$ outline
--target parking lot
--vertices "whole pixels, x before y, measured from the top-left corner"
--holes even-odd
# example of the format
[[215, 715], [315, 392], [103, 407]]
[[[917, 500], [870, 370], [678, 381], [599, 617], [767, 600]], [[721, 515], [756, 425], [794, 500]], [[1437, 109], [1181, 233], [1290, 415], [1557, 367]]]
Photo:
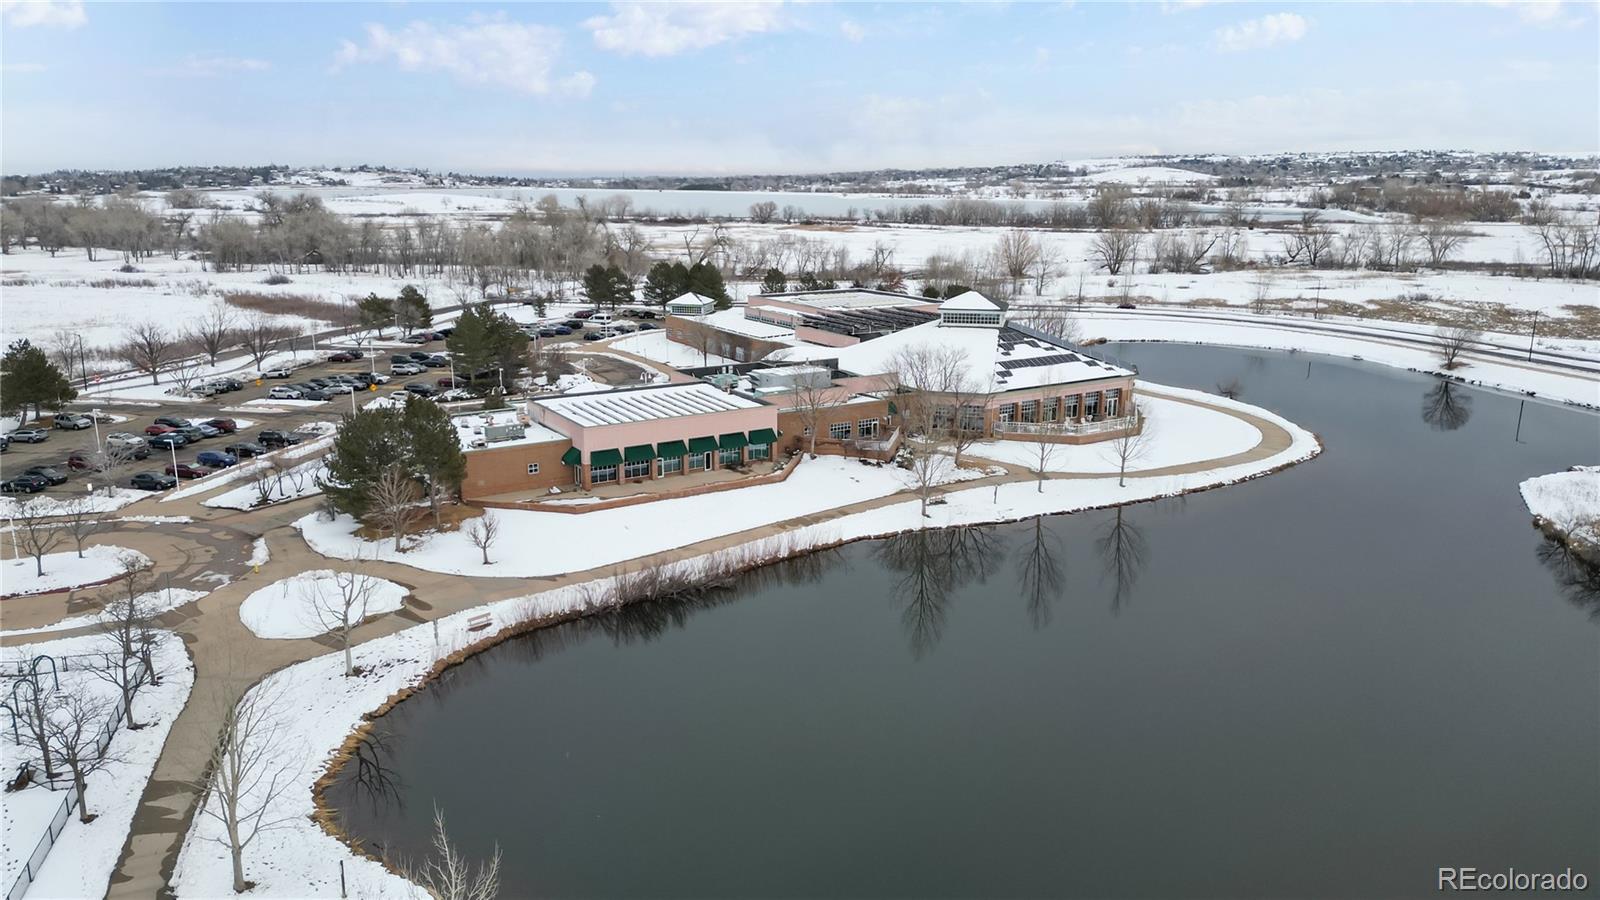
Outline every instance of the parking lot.
[[[113, 433], [125, 432], [145, 437], [144, 429], [160, 417], [169, 416], [200, 422], [219, 417], [251, 422], [234, 433], [203, 439], [176, 449], [178, 463], [194, 465], [198, 452], [220, 449], [240, 441], [256, 441], [262, 430], [296, 432], [310, 423], [335, 421], [352, 408], [352, 400], [363, 405], [375, 396], [387, 396], [415, 383], [442, 392], [441, 380], [449, 381], [449, 366], [429, 368], [408, 376], [396, 376], [373, 391], [361, 391], [309, 405], [269, 405], [272, 387], [338, 374], [390, 373], [391, 356], [406, 356], [414, 352], [448, 355], [443, 340], [363, 352], [365, 358], [344, 362], [321, 361], [294, 369], [290, 378], [245, 380], [242, 389], [195, 401], [127, 402], [86, 396], [70, 405], [70, 413], [87, 414], [92, 408], [105, 416], [125, 417], [126, 421], [98, 424], [100, 440]], [[46, 414], [42, 421], [31, 421], [24, 427], [45, 427], [50, 436], [41, 443], [12, 442], [0, 458], [0, 480], [6, 480], [34, 466], [49, 466], [68, 478], [65, 484], [48, 486], [36, 496], [82, 494], [93, 473], [69, 468], [67, 460], [74, 452], [97, 453], [96, 429], [64, 430], [52, 428], [53, 416]], [[606, 381], [627, 382], [644, 374], [635, 367], [602, 359], [590, 373]], [[151, 448], [150, 456], [128, 467], [128, 477], [141, 472], [164, 473], [174, 457], [169, 450]], [[581, 352], [583, 335], [597, 328], [573, 329], [573, 334], [539, 339], [546, 344], [561, 343]], [[245, 405], [254, 400], [264, 401], [260, 408]]]

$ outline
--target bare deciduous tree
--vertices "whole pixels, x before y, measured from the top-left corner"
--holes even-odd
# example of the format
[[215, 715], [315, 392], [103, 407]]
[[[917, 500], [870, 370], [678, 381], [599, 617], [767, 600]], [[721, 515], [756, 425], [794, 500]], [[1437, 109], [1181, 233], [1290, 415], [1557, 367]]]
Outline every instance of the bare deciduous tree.
[[140, 371], [150, 375], [153, 384], [158, 384], [161, 369], [177, 356], [178, 346], [168, 325], [151, 321], [145, 321], [130, 326], [126, 332], [126, 339], [115, 351], [119, 358]]
[[125, 597], [118, 597], [105, 606], [97, 625], [104, 636], [104, 661], [91, 670], [95, 677], [116, 687], [124, 703], [129, 729], [138, 729], [144, 727], [135, 720], [133, 702], [138, 691], [147, 680], [155, 681], [153, 670], [147, 674], [146, 667], [152, 655], [153, 644], [157, 639], [151, 605], [144, 594], [132, 593]]
[[1010, 294], [1019, 294], [1021, 283], [1028, 278], [1038, 264], [1042, 254], [1042, 247], [1037, 237], [1024, 229], [1012, 229], [1001, 234], [993, 253], [996, 266], [1010, 281]]
[[1467, 232], [1459, 227], [1455, 223], [1445, 219], [1435, 218], [1423, 220], [1418, 230], [1418, 234], [1429, 254], [1430, 264], [1435, 267], [1443, 265], [1451, 254], [1458, 250], [1468, 237]]
[[82, 690], [65, 688], [52, 697], [45, 720], [45, 736], [54, 757], [69, 770], [78, 793], [79, 820], [83, 823], [92, 822], [95, 817], [88, 813], [86, 793], [88, 776], [121, 759], [109, 743], [102, 751], [98, 739], [112, 712], [112, 704], [103, 698], [96, 697]]
[[1029, 433], [1030, 445], [1029, 461], [1031, 470], [1036, 477], [1036, 491], [1042, 494], [1044, 481], [1050, 470], [1050, 464], [1059, 454], [1063, 446], [1059, 439], [1065, 432], [1063, 423], [1051, 423], [1042, 422], [1031, 424]]
[[74, 497], [62, 503], [59, 518], [62, 530], [74, 540], [78, 558], [84, 558], [85, 541], [98, 531], [101, 525], [101, 515], [88, 497]]
[[235, 327], [236, 318], [232, 310], [225, 302], [219, 300], [213, 302], [203, 316], [187, 323], [184, 329], [186, 340], [206, 354], [210, 364], [215, 365], [222, 351], [236, 342]]
[[1135, 426], [1127, 429], [1106, 443], [1113, 458], [1118, 464], [1119, 476], [1119, 487], [1125, 486], [1126, 473], [1129, 464], [1140, 459], [1148, 452], [1153, 441], [1153, 428], [1150, 418], [1144, 409], [1135, 402]]
[[308, 593], [301, 598], [310, 609], [314, 620], [311, 624], [332, 635], [339, 641], [344, 657], [344, 675], [349, 678], [356, 674], [352, 655], [352, 632], [367, 617], [371, 602], [379, 582], [375, 577], [352, 571], [334, 571], [332, 579], [334, 590], [325, 590], [326, 579], [317, 579], [301, 588]]
[[53, 550], [63, 538], [63, 534], [51, 517], [56, 513], [54, 502], [38, 498], [33, 498], [18, 503], [12, 521], [14, 538], [21, 553], [34, 559], [36, 564], [36, 576], [42, 578], [45, 573], [41, 559]]
[[470, 541], [481, 550], [484, 566], [490, 565], [489, 551], [498, 538], [500, 526], [499, 518], [489, 509], [485, 509], [482, 515], [469, 523], [467, 533]]
[[281, 342], [294, 336], [293, 330], [276, 322], [273, 317], [263, 313], [257, 313], [250, 316], [238, 331], [237, 339], [252, 359], [254, 366], [259, 369], [267, 357], [277, 350]]
[[401, 551], [406, 530], [416, 514], [417, 484], [399, 465], [386, 468], [373, 485], [371, 499], [371, 516], [381, 527], [391, 531], [396, 552]]
[[1142, 241], [1141, 232], [1120, 226], [1097, 234], [1091, 245], [1091, 256], [1098, 261], [1100, 266], [1107, 269], [1110, 275], [1118, 275], [1129, 261], [1135, 257]]
[[816, 458], [816, 445], [827, 410], [837, 407], [849, 397], [848, 393], [834, 387], [830, 379], [807, 379], [796, 380], [787, 397], [788, 408], [794, 409], [802, 426], [807, 444], [807, 454], [812, 458]]
[[1479, 330], [1468, 325], [1441, 326], [1436, 333], [1439, 355], [1445, 369], [1453, 369], [1465, 364], [1461, 359], [1462, 354], [1482, 336]]
[[498, 894], [501, 853], [498, 844], [491, 859], [474, 870], [471, 864], [450, 841], [442, 811], [435, 806], [433, 824], [433, 855], [416, 868], [407, 867], [405, 875], [439, 900], [494, 900]]

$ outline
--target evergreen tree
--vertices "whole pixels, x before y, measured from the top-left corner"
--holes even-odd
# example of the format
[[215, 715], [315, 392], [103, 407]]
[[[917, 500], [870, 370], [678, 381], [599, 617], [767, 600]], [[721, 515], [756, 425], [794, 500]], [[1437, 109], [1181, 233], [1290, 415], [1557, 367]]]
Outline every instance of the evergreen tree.
[[781, 293], [788, 290], [787, 278], [780, 269], [774, 267], [767, 270], [762, 283], [762, 292], [767, 293]]
[[362, 329], [380, 331], [394, 322], [395, 308], [393, 299], [379, 297], [374, 292], [367, 297], [358, 301], [359, 324]]
[[417, 288], [408, 284], [402, 288], [396, 302], [396, 308], [402, 328], [408, 331], [431, 327], [432, 319], [431, 307], [426, 299]]
[[729, 309], [732, 305], [732, 301], [726, 290], [722, 274], [717, 267], [708, 263], [698, 263], [687, 270], [689, 291], [714, 300], [716, 309]]
[[582, 281], [582, 287], [586, 298], [597, 309], [603, 305], [614, 308], [618, 302], [614, 292], [614, 284], [606, 267], [596, 262], [585, 271]]
[[446, 345], [452, 356], [458, 374], [470, 377], [471, 373], [481, 370], [487, 366], [491, 351], [488, 338], [488, 319], [494, 315], [484, 303], [468, 307], [457, 319], [453, 331], [446, 340]]
[[613, 305], [631, 303], [634, 299], [633, 295], [635, 286], [631, 277], [616, 264], [606, 266], [605, 273], [610, 282], [610, 289]]
[[394, 408], [365, 409], [343, 417], [328, 456], [326, 474], [319, 478], [319, 486], [334, 508], [360, 519], [371, 510], [372, 491], [384, 472], [390, 467], [399, 465], [408, 472], [409, 443], [400, 412]]
[[436, 527], [440, 524], [439, 503], [441, 499], [458, 496], [465, 475], [466, 463], [457, 432], [448, 413], [438, 404], [418, 399], [412, 399], [407, 402], [401, 415], [402, 426], [409, 439], [411, 471], [425, 480], [429, 487], [427, 494]]
[[689, 283], [688, 270], [681, 262], [671, 263], [659, 261], [648, 270], [643, 291], [645, 298], [651, 302], [664, 307], [666, 303], [687, 292]]
[[19, 415], [20, 423], [27, 420], [28, 407], [32, 406], [34, 417], [38, 416], [43, 407], [57, 408], [78, 396], [68, 379], [40, 348], [35, 347], [26, 339], [19, 339], [11, 343], [0, 362], [0, 412]]

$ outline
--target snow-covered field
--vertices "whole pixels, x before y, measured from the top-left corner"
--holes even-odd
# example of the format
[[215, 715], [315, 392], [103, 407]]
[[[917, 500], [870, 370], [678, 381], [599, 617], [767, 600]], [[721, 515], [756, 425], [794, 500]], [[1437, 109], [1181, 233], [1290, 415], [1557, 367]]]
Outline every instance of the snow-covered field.
[[651, 330], [621, 337], [606, 342], [609, 346], [676, 367], [694, 367], [736, 364], [734, 360], [712, 353], [703, 354], [697, 349], [669, 340], [664, 330]]
[[[187, 701], [193, 682], [193, 669], [182, 641], [164, 631], [153, 656], [162, 684], [143, 687], [134, 699], [135, 720], [146, 726], [138, 730], [120, 729], [113, 738], [109, 750], [118, 760], [87, 778], [86, 805], [97, 818], [86, 826], [72, 814], [26, 896], [34, 898], [82, 898], [103, 896], [128, 834], [135, 811], [174, 719]], [[4, 819], [4, 881], [9, 888], [64, 796], [37, 785], [20, 792], [0, 794], [0, 812]], [[5, 648], [4, 658], [7, 662], [37, 654], [70, 655], [99, 652], [104, 638], [82, 637]], [[62, 672], [62, 688], [110, 698], [117, 689], [80, 669]], [[0, 756], [11, 762], [19, 758], [17, 748], [10, 743], [10, 730], [0, 731]]]
[[0, 516], [16, 516], [21, 505], [30, 504], [43, 515], [49, 516], [62, 515], [71, 510], [81, 508], [88, 512], [105, 513], [116, 510], [149, 496], [149, 492], [120, 487], [107, 491], [103, 490], [76, 495], [60, 494], [48, 494], [41, 496], [21, 497], [0, 497]]
[[[326, 467], [321, 459], [290, 468], [266, 486], [267, 504], [281, 503], [319, 494], [318, 477]], [[250, 483], [201, 500], [201, 504], [208, 507], [246, 510], [260, 506], [264, 494], [251, 479]]]
[[1568, 535], [1569, 539], [1600, 547], [1600, 465], [1576, 466], [1571, 470], [1532, 478], [1521, 483], [1520, 491], [1530, 512]]
[[[1262, 441], [1261, 431], [1238, 418], [1188, 403], [1136, 392], [1136, 399], [1144, 414], [1147, 450], [1128, 462], [1128, 473], [1225, 457], [1250, 450]], [[1045, 471], [1108, 474], [1119, 472], [1121, 461], [1107, 441], [1082, 445], [1050, 444], [1044, 462]], [[967, 451], [971, 455], [1037, 470], [1041, 457], [1038, 442], [1003, 440], [978, 443]], [[1159, 386], [1161, 391], [1213, 401], [1212, 395]]]
[[351, 618], [357, 620], [394, 611], [401, 608], [407, 589], [399, 584], [371, 576], [357, 574], [347, 575], [345, 583], [330, 569], [307, 571], [273, 583], [250, 594], [242, 603], [239, 613], [242, 622], [258, 637], [270, 639], [289, 639], [315, 637], [333, 629], [341, 618], [345, 591], [349, 591]]
[[86, 547], [81, 559], [75, 550], [45, 554], [41, 560], [44, 571], [43, 578], [38, 575], [38, 567], [31, 556], [0, 561], [0, 596], [16, 596], [34, 594], [90, 584], [113, 578], [123, 570], [126, 560], [143, 567], [150, 564], [149, 558], [135, 550], [108, 545]]
[[[263, 834], [247, 856], [246, 875], [258, 882], [253, 894], [276, 897], [339, 897], [339, 863], [343, 860], [350, 896], [406, 896], [411, 886], [376, 863], [358, 856], [314, 824], [311, 786], [324, 771], [331, 755], [368, 713], [398, 691], [418, 683], [437, 660], [482, 637], [466, 630], [469, 618], [488, 611], [496, 627], [583, 608], [587, 596], [582, 586], [568, 586], [475, 608], [360, 645], [355, 651], [355, 664], [373, 670], [367, 678], [344, 678], [340, 654], [327, 654], [272, 674], [253, 690], [285, 698], [283, 720], [287, 728], [276, 738], [284, 753], [318, 761], [296, 771], [294, 786], [274, 807], [290, 826]], [[914, 499], [794, 529], [747, 546], [754, 559], [775, 558], [842, 541], [927, 527], [994, 522], [1155, 498], [1251, 478], [1317, 454], [1321, 450], [1312, 434], [1264, 410], [1219, 398], [1208, 399], [1265, 417], [1286, 428], [1294, 438], [1289, 448], [1264, 460], [1189, 475], [1140, 479], [1118, 489], [1115, 478], [1047, 481], [1043, 493], [1031, 482], [956, 491], [923, 518]], [[210, 839], [218, 833], [215, 821], [196, 816], [178, 860], [173, 884], [179, 897], [209, 897], [227, 894], [231, 878], [227, 854]], [[456, 561], [443, 563], [451, 570], [475, 568], [477, 549], [468, 545], [453, 548]], [[662, 567], [670, 571], [698, 571], [706, 562], [704, 556]]]

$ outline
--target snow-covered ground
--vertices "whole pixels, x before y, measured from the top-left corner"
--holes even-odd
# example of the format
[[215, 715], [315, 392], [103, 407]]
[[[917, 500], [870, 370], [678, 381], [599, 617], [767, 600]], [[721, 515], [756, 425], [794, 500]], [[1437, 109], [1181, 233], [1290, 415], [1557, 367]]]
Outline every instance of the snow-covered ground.
[[[1382, 342], [1381, 336], [1355, 334], [1349, 337], [1303, 331], [1271, 317], [1251, 317], [1251, 321], [1225, 322], [1151, 315], [1113, 310], [1086, 310], [1077, 314], [1085, 339], [1101, 338], [1112, 341], [1159, 341], [1311, 352], [1371, 361], [1414, 371], [1444, 374], [1470, 383], [1590, 407], [1600, 407], [1600, 380], [1589, 374], [1527, 367], [1510, 362], [1497, 362], [1466, 356], [1466, 365], [1446, 372], [1437, 351]], [[1591, 346], [1594, 342], [1561, 342], [1564, 347], [1575, 350]], [[1417, 328], [1426, 335], [1430, 330]]]
[[[113, 738], [109, 749], [118, 760], [88, 777], [87, 808], [98, 817], [86, 826], [72, 814], [26, 896], [34, 898], [78, 898], [103, 896], [128, 834], [135, 811], [174, 719], [187, 701], [193, 682], [193, 669], [182, 641], [164, 631], [153, 656], [162, 684], [142, 687], [134, 701], [135, 720], [147, 727], [134, 731], [122, 727]], [[4, 883], [9, 888], [65, 795], [36, 785], [20, 792], [0, 794], [0, 812], [4, 819]], [[103, 649], [104, 638], [83, 637], [4, 648], [6, 662], [43, 653], [56, 656], [96, 653]], [[110, 698], [117, 689], [81, 669], [62, 671], [61, 682], [63, 690], [79, 690]], [[0, 731], [0, 756], [9, 761], [18, 760], [20, 750], [10, 743], [10, 730]]]
[[[224, 485], [252, 479], [261, 471], [278, 461], [288, 462], [312, 455], [322, 455], [332, 444], [332, 437], [324, 437], [275, 451], [264, 456], [251, 458], [192, 481], [162, 496], [161, 503], [194, 496], [214, 490]], [[300, 430], [304, 432], [311, 432], [317, 423], [311, 423]], [[253, 500], [253, 488], [247, 488], [251, 492]]]
[[[253, 690], [284, 698], [284, 730], [276, 737], [283, 753], [317, 761], [294, 772], [294, 788], [283, 795], [273, 810], [289, 823], [284, 829], [263, 833], [246, 857], [246, 875], [258, 882], [253, 894], [274, 897], [339, 897], [339, 863], [343, 860], [350, 896], [406, 896], [412, 887], [376, 863], [358, 856], [313, 823], [312, 784], [323, 774], [331, 756], [367, 713], [396, 693], [421, 681], [435, 661], [487, 635], [467, 631], [468, 619], [487, 611], [496, 627], [583, 608], [587, 596], [582, 585], [564, 587], [467, 610], [363, 644], [355, 649], [355, 663], [372, 671], [366, 678], [344, 678], [340, 654], [327, 654], [274, 673]], [[1043, 493], [1031, 482], [956, 491], [922, 517], [915, 499], [795, 529], [751, 544], [743, 560], [772, 559], [841, 541], [928, 527], [1001, 521], [1155, 498], [1251, 478], [1314, 455], [1321, 450], [1312, 435], [1280, 417], [1240, 402], [1207, 398], [1272, 420], [1292, 433], [1291, 447], [1264, 460], [1186, 475], [1135, 480], [1123, 489], [1112, 479], [1047, 481]], [[231, 877], [227, 854], [210, 839], [218, 833], [215, 821], [197, 815], [179, 856], [173, 884], [179, 897], [208, 897], [227, 894]], [[699, 557], [663, 566], [668, 572], [700, 570], [707, 558]], [[457, 567], [464, 567], [477, 549], [469, 545], [456, 548]]]
[[[318, 477], [327, 468], [321, 459], [290, 468], [266, 486], [267, 504], [274, 504], [319, 494]], [[262, 493], [252, 478], [250, 483], [234, 488], [204, 499], [201, 504], [208, 507], [247, 510], [261, 505]]]
[[79, 559], [76, 549], [46, 554], [41, 559], [45, 575], [40, 578], [35, 560], [28, 556], [0, 561], [0, 596], [18, 596], [47, 592], [100, 582], [114, 577], [123, 571], [125, 560], [141, 566], [149, 566], [149, 558], [135, 550], [109, 545], [85, 547], [84, 557]]
[[62, 493], [20, 497], [0, 497], [0, 516], [10, 517], [17, 515], [20, 505], [31, 504], [43, 515], [49, 516], [62, 515], [72, 510], [81, 508], [88, 512], [107, 513], [121, 508], [148, 496], [149, 492], [120, 487], [75, 495]]
[[712, 353], [703, 354], [697, 349], [669, 340], [664, 330], [651, 330], [628, 335], [607, 341], [607, 345], [678, 368], [736, 364], [734, 360]]
[[250, 594], [242, 603], [239, 613], [242, 622], [258, 637], [270, 639], [290, 639], [314, 637], [331, 630], [341, 618], [346, 589], [351, 595], [351, 619], [358, 620], [394, 611], [401, 608], [407, 589], [399, 584], [371, 576], [356, 574], [347, 575], [344, 584], [332, 569], [306, 571], [273, 583]]
[[[177, 588], [172, 588], [148, 592], [139, 596], [136, 601], [147, 614], [154, 616], [194, 601], [206, 596], [208, 592]], [[105, 617], [102, 611], [91, 614], [70, 617], [50, 625], [26, 629], [7, 629], [0, 633], [7, 637], [28, 634], [41, 634], [68, 630], [98, 624]]]
[[1520, 490], [1528, 510], [1568, 536], [1569, 540], [1600, 547], [1600, 465], [1576, 466], [1571, 470], [1532, 478], [1521, 483]]
[[[886, 496], [913, 487], [912, 475], [897, 467], [864, 465], [853, 459], [822, 457], [804, 460], [784, 482], [737, 489], [737, 493], [713, 493], [575, 515], [521, 510], [495, 510], [500, 526], [499, 542], [489, 553], [495, 563], [485, 567], [480, 551], [470, 543], [465, 529], [413, 538], [405, 552], [395, 552], [392, 540], [365, 541], [355, 536], [353, 519], [343, 515], [330, 522], [313, 513], [295, 523], [314, 550], [336, 559], [375, 558], [439, 572], [502, 577], [536, 577], [598, 567], [850, 503]], [[942, 481], [955, 481], [985, 474], [980, 469], [947, 470]]]
[[[1192, 404], [1136, 392], [1136, 399], [1145, 417], [1146, 450], [1128, 462], [1128, 473], [1225, 457], [1250, 450], [1262, 440], [1262, 432], [1239, 418]], [[1045, 471], [1106, 474], [1119, 472], [1121, 461], [1108, 441], [1079, 445], [1049, 444], [1044, 463]], [[1032, 470], [1041, 464], [1038, 442], [1002, 440], [978, 443], [967, 451], [972, 456], [1014, 464]], [[1160, 391], [1209, 401], [1215, 399], [1211, 395], [1161, 386]]]

